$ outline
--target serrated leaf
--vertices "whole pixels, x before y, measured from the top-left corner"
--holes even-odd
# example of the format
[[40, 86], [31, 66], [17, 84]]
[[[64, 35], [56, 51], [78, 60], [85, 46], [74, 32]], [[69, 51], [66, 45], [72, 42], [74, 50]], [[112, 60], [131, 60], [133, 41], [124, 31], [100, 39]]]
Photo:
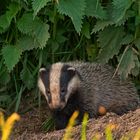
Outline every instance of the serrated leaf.
[[135, 45], [138, 49], [140, 52], [140, 38], [136, 38], [134, 42]]
[[34, 29], [33, 31], [35, 31], [33, 33], [36, 39], [40, 46], [40, 48], [43, 48], [46, 44], [46, 43], [50, 36], [48, 30], [49, 30], [49, 26], [48, 25], [44, 23], [39, 20], [37, 21], [39, 22], [34, 23], [34, 27], [33, 25]]
[[9, 95], [5, 93], [6, 94], [0, 95], [0, 106], [3, 108], [7, 108], [12, 101], [11, 97], [9, 96], [11, 95]]
[[34, 11], [33, 16], [35, 17], [39, 11], [39, 10], [45, 6], [46, 6], [47, 3], [51, 1], [52, 0], [33, 0], [32, 3], [32, 7]]
[[86, 5], [85, 0], [60, 0], [58, 5], [57, 6], [59, 13], [69, 16], [71, 19], [77, 32], [80, 33], [82, 25], [82, 19], [84, 15]]
[[133, 1], [131, 0], [113, 0], [112, 4], [113, 4], [112, 19], [115, 23], [117, 23], [122, 20], [125, 16], [126, 12], [131, 5], [132, 5]]
[[101, 5], [100, 1], [98, 0], [87, 0], [86, 2], [87, 4], [85, 12], [87, 16], [90, 16], [95, 17], [101, 19], [106, 19], [107, 17], [106, 11], [105, 11]]
[[90, 39], [90, 24], [88, 22], [84, 22], [81, 32], [87, 39]]
[[[10, 75], [6, 67], [7, 66], [1, 65], [0, 70], [0, 84], [5, 85], [10, 81]], [[0, 62], [3, 63], [3, 61]]]
[[118, 72], [121, 76], [122, 79], [126, 79], [128, 76], [128, 74], [130, 74], [132, 69], [135, 67], [135, 61], [137, 58], [137, 57], [134, 53], [131, 48], [128, 48], [128, 49], [125, 53], [122, 59], [119, 67]]
[[127, 20], [132, 17], [135, 17], [135, 12], [131, 10], [127, 10], [125, 14], [126, 15], [122, 17], [122, 20], [121, 18], [118, 22], [114, 23], [116, 24], [116, 26], [124, 25]]
[[10, 3], [10, 6], [9, 4], [8, 9], [5, 14], [0, 16], [0, 29], [1, 27], [0, 33], [4, 32], [9, 26], [11, 23], [11, 21], [16, 15], [20, 9], [20, 5], [16, 3]]
[[134, 40], [134, 36], [132, 34], [128, 34], [122, 39], [121, 43], [122, 45], [126, 45], [130, 43]]
[[99, 50], [97, 46], [98, 45], [93, 44], [89, 44], [91, 45], [87, 45], [86, 48], [87, 53], [88, 57], [89, 62], [90, 61], [94, 61], [96, 58]]
[[22, 37], [21, 37], [17, 43], [18, 48], [20, 48], [24, 51], [28, 50], [28, 51], [38, 47], [39, 44], [31, 37], [27, 35]]
[[135, 67], [131, 69], [131, 71], [132, 75], [137, 76], [140, 72], [140, 64], [138, 59], [139, 58], [135, 56], [134, 60], [135, 64]]
[[20, 58], [20, 57], [22, 53], [21, 49], [18, 48], [18, 47], [11, 45], [6, 45], [6, 46], [2, 48], [2, 54], [6, 65], [9, 71], [11, 71], [15, 65], [19, 62]]
[[18, 20], [17, 25], [18, 28], [22, 33], [31, 35], [33, 30], [33, 25], [35, 20], [33, 20], [33, 16], [32, 13], [28, 13], [26, 14], [25, 14]]
[[21, 79], [26, 86], [29, 90], [34, 87], [34, 83], [35, 83], [34, 77], [26, 65], [22, 68], [24, 69], [22, 70], [20, 75]]
[[106, 20], [102, 21], [101, 20], [97, 21], [97, 22], [92, 31], [92, 33], [95, 33], [99, 31], [104, 29], [106, 27], [110, 25], [111, 25], [115, 24], [111, 21], [104, 21]]
[[48, 31], [49, 29], [49, 28], [48, 24], [47, 24], [43, 22], [38, 18], [36, 17], [33, 21], [33, 17], [32, 13], [26, 13], [28, 14], [24, 14], [20, 20], [18, 22], [18, 28], [22, 33], [30, 35], [38, 42], [36, 43], [39, 43], [38, 47], [43, 48], [45, 45], [50, 36]]
[[101, 32], [99, 32], [99, 36], [98, 41], [99, 39], [101, 49], [100, 50], [98, 57], [99, 61], [103, 63], [107, 63], [109, 59], [113, 57], [114, 55], [118, 54], [119, 51], [121, 47], [121, 42], [124, 35], [123, 28], [119, 27], [107, 27], [106, 29]]

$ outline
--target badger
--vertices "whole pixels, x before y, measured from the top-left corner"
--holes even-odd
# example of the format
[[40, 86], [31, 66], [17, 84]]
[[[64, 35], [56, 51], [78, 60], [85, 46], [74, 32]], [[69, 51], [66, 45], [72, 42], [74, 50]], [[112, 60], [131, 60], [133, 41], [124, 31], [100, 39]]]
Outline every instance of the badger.
[[80, 113], [77, 121], [81, 123], [84, 112], [88, 113], [90, 118], [96, 118], [100, 115], [99, 108], [102, 107], [104, 108], [106, 112], [113, 112], [119, 115], [121, 115], [131, 110], [135, 110], [138, 106], [140, 104], [140, 100], [135, 87], [133, 83], [129, 80], [122, 81], [119, 75], [112, 77], [114, 73], [114, 69], [110, 66], [106, 64], [102, 64], [86, 62], [81, 62], [75, 61], [77, 62], [58, 62], [53, 64], [46, 68], [42, 68], [39, 70], [38, 85], [39, 89], [46, 99], [51, 112], [55, 120], [56, 129], [62, 129], [66, 127], [69, 119], [75, 110], [78, 110]]

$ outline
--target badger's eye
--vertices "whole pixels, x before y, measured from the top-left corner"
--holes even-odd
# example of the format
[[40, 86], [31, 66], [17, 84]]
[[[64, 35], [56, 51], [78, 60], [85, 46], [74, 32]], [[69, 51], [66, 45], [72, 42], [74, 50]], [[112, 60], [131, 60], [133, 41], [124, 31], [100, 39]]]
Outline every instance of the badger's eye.
[[66, 89], [65, 88], [61, 88], [61, 94], [63, 97], [66, 93]]
[[50, 90], [48, 89], [47, 89], [47, 94], [51, 95], [50, 94]]
[[50, 104], [51, 100], [51, 94], [49, 89], [46, 89], [47, 94], [46, 92], [46, 94], [48, 98], [48, 101]]

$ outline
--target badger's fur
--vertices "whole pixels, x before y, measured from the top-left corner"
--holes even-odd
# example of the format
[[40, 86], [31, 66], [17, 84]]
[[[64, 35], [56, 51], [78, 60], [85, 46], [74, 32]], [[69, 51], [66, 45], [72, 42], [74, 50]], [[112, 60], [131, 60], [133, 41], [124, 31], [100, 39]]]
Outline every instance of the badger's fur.
[[110, 66], [95, 63], [73, 62], [63, 63], [60, 62], [53, 64], [48, 68], [41, 68], [39, 72], [38, 86], [40, 90], [44, 95], [48, 103], [50, 110], [51, 110], [56, 121], [56, 125], [57, 129], [65, 128], [67, 124], [70, 117], [75, 110], [79, 110], [80, 113], [79, 118], [79, 122], [86, 111], [90, 117], [96, 117], [100, 114], [99, 111], [99, 107], [104, 107], [107, 112], [114, 112], [120, 115], [127, 112], [127, 111], [136, 109], [140, 102], [138, 95], [134, 86], [129, 80], [125, 81], [120, 80], [119, 75], [112, 78], [114, 71]]

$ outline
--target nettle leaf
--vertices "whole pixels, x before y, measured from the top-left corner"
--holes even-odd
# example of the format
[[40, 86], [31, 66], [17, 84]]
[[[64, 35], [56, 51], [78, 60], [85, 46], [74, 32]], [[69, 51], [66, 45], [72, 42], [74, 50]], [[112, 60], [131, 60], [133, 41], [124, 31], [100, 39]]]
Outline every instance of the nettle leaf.
[[22, 50], [20, 49], [16, 46], [10, 45], [6, 45], [6, 46], [2, 48], [2, 54], [6, 65], [9, 71], [11, 71], [15, 65], [19, 62], [21, 54], [22, 54]]
[[0, 106], [3, 108], [7, 108], [12, 101], [12, 100], [11, 96], [5, 93], [4, 94], [0, 94]]
[[26, 65], [24, 65], [23, 69], [20, 74], [20, 77], [23, 82], [29, 90], [34, 87], [35, 80], [33, 74], [32, 73]]
[[45, 6], [46, 6], [47, 3], [51, 1], [52, 0], [33, 0], [32, 3], [32, 7], [34, 11], [33, 16], [35, 17], [39, 11], [39, 10]]
[[60, 0], [57, 6], [59, 13], [69, 16], [71, 19], [77, 32], [79, 33], [81, 31], [82, 23], [82, 19], [85, 13], [85, 9], [86, 5], [85, 0]]
[[81, 32], [87, 39], [90, 39], [90, 24], [88, 22], [84, 22]]
[[112, 20], [116, 23], [122, 20], [125, 16], [126, 12], [132, 4], [134, 2], [131, 0], [113, 0], [113, 4], [112, 2], [113, 6], [112, 17]]
[[136, 38], [134, 42], [135, 45], [138, 49], [140, 52], [140, 38]]
[[104, 29], [106, 27], [110, 25], [111, 25], [115, 24], [111, 21], [107, 21], [103, 20], [104, 21], [101, 20], [97, 21], [97, 22], [94, 27], [92, 31], [92, 33], [95, 33], [99, 31]]
[[101, 19], [106, 19], [107, 17], [107, 13], [106, 12], [101, 5], [100, 1], [98, 0], [86, 0], [87, 5], [86, 8], [85, 12], [87, 16], [90, 16], [95, 17]]
[[126, 15], [121, 18], [123, 19], [120, 19], [116, 24], [115, 22], [116, 26], [124, 25], [127, 20], [132, 17], [135, 17], [136, 12], [135, 14], [135, 12], [131, 10], [127, 10], [125, 14]]
[[17, 44], [18, 48], [20, 48], [24, 51], [28, 50], [28, 51], [38, 47], [39, 44], [31, 37], [27, 35], [22, 37], [18, 40]]
[[132, 43], [130, 42], [134, 41], [134, 36], [132, 34], [128, 34], [122, 39], [121, 43], [122, 45], [126, 45]]
[[135, 67], [131, 69], [131, 71], [132, 75], [137, 76], [140, 72], [140, 64], [137, 56], [136, 55], [134, 59], [135, 63]]
[[[0, 70], [0, 84], [2, 85], [6, 85], [10, 80], [10, 75], [5, 65], [1, 64], [0, 65], [1, 65]], [[3, 63], [3, 61], [0, 62]]]
[[36, 20], [33, 20], [33, 16], [32, 13], [29, 13], [25, 14], [21, 17], [17, 23], [17, 26], [18, 28], [22, 33], [31, 35], [33, 31], [33, 25]]
[[107, 63], [109, 59], [113, 57], [114, 55], [118, 54], [119, 51], [121, 47], [121, 42], [124, 35], [123, 28], [119, 27], [106, 27], [108, 28], [104, 28], [106, 29], [100, 32], [99, 33], [99, 37], [98, 39], [100, 44], [99, 44], [101, 48], [98, 56], [99, 61], [103, 63]]
[[47, 24], [43, 22], [37, 17], [33, 20], [33, 16], [32, 13], [26, 13], [28, 14], [24, 14], [20, 20], [18, 22], [18, 28], [22, 33], [27, 34], [31, 36], [39, 43], [38, 47], [43, 48], [46, 44], [46, 43], [48, 40], [50, 36], [49, 31], [48, 33], [49, 28], [48, 24]]
[[89, 44], [91, 45], [87, 45], [86, 48], [87, 53], [88, 57], [89, 62], [90, 61], [94, 61], [96, 58], [98, 53], [98, 49], [99, 50], [97, 45], [93, 44]]
[[9, 4], [8, 9], [5, 14], [0, 16], [0, 30], [1, 28], [0, 33], [1, 33], [5, 31], [10, 25], [12, 20], [16, 15], [20, 9], [21, 8], [19, 4], [15, 3], [10, 3], [10, 6]]
[[35, 37], [40, 46], [40, 48], [43, 48], [46, 44], [46, 43], [48, 40], [50, 36], [50, 35], [48, 31], [49, 30], [49, 26], [45, 23], [43, 23], [43, 22], [39, 20], [35, 22], [33, 26], [33, 30], [34, 28], [33, 32], [34, 30], [33, 34]]
[[[126, 51], [124, 55], [123, 55], [122, 61], [120, 58], [119, 61], [121, 61], [119, 67], [118, 72], [121, 76], [122, 79], [126, 79], [128, 76], [128, 74], [130, 74], [132, 69], [135, 67], [135, 61], [138, 60], [137, 56], [130, 47], [126, 50]], [[118, 57], [121, 58], [122, 56], [122, 55]]]

